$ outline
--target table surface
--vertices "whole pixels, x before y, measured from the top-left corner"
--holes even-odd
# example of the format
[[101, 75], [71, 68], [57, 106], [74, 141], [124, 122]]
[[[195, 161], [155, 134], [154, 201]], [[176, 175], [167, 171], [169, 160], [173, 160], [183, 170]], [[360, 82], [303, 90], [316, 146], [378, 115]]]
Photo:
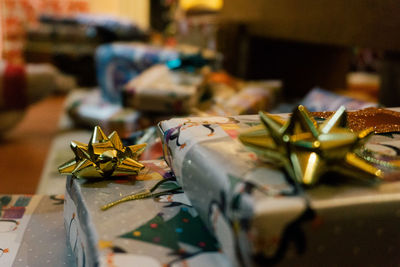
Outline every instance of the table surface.
[[63, 112], [64, 106], [65, 96], [51, 96], [29, 107], [22, 121], [13, 129], [4, 135], [0, 141], [0, 193], [15, 194], [34, 194], [38, 185], [46, 158], [53, 138], [55, 137], [59, 129], [59, 118]]

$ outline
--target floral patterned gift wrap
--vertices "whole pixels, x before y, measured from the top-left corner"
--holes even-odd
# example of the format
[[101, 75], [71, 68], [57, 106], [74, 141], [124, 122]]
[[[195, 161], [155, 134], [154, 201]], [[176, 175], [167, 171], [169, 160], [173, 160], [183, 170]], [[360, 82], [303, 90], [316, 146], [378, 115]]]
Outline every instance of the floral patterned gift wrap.
[[[163, 179], [169, 179], [174, 177], [164, 160], [154, 160], [152, 161], [141, 161], [146, 167], [136, 176], [108, 180], [92, 181], [68, 177], [67, 182], [64, 212], [64, 221], [66, 229], [68, 242], [74, 254], [78, 266], [229, 266], [229, 260], [221, 253], [219, 243], [209, 232], [183, 192], [179, 191], [172, 194], [160, 195], [154, 198], [140, 199], [123, 203], [106, 210], [101, 210], [101, 206], [125, 196], [150, 188]], [[163, 184], [156, 190], [167, 191], [177, 186], [176, 182], [170, 181]]]
[[372, 136], [360, 153], [376, 164], [384, 166], [385, 175], [382, 182], [372, 182], [346, 177], [337, 173], [328, 173], [313, 187], [301, 186], [275, 165], [261, 160], [257, 155], [246, 148], [238, 139], [238, 134], [260, 123], [259, 115], [245, 115], [244, 116], [226, 117], [180, 118], [160, 122], [159, 129], [163, 139], [164, 155], [189, 199], [205, 223], [221, 244], [221, 249], [230, 259], [233, 266], [265, 265], [279, 263], [280, 266], [358, 266], [362, 265], [375, 266], [400, 264], [397, 252], [400, 242], [400, 184], [396, 170], [396, 161], [400, 145], [400, 135], [395, 133]]

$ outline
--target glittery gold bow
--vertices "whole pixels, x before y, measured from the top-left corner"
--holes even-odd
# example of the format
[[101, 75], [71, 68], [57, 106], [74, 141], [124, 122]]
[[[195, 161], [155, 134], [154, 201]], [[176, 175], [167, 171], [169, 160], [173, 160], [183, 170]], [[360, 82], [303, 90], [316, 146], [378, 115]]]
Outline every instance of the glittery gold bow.
[[262, 124], [251, 128], [239, 136], [239, 140], [248, 147], [257, 153], [261, 159], [266, 159], [282, 165], [286, 170], [290, 176], [300, 183], [307, 185], [312, 185], [317, 182], [321, 175], [329, 171], [335, 171], [358, 178], [364, 178], [371, 179], [382, 178], [383, 172], [361, 158], [354, 152], [362, 146], [373, 132], [372, 128], [365, 129], [357, 133], [353, 132], [346, 127], [346, 112], [344, 107], [339, 108], [332, 116], [319, 125], [309, 113], [305, 107], [300, 105], [293, 112], [289, 120], [286, 121], [277, 116], [262, 112], [259, 113]]
[[59, 172], [62, 174], [71, 174], [78, 178], [104, 178], [114, 176], [137, 175], [140, 170], [144, 168], [144, 165], [137, 161], [139, 157], [146, 147], [146, 144], [135, 145], [124, 147], [120, 138], [115, 131], [107, 137], [98, 125], [94, 129], [91, 139], [87, 145], [76, 141], [71, 141], [71, 147], [76, 157], [65, 163], [59, 167]]

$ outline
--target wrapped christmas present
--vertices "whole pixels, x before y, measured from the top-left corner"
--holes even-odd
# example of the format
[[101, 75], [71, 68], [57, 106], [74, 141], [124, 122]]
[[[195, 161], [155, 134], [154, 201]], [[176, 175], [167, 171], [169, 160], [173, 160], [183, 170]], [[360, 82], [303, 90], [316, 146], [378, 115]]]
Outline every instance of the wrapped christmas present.
[[184, 71], [175, 71], [171, 70], [164, 64], [158, 64], [151, 67], [127, 83], [124, 87], [124, 106], [131, 107], [141, 111], [159, 112], [173, 114], [177, 114], [188, 113], [192, 107], [196, 106], [201, 94], [200, 85], [202, 81], [202, 75]]
[[98, 90], [85, 91], [87, 90], [81, 90], [72, 92], [66, 108], [69, 116], [76, 125], [85, 128], [92, 128], [97, 125], [101, 126], [106, 131], [116, 130], [120, 134], [122, 138], [127, 138], [140, 129], [145, 129], [155, 124], [159, 121], [164, 119], [169, 118], [160, 114], [154, 114], [144, 113], [128, 107], [122, 107], [117, 104], [113, 104], [106, 101], [101, 97], [101, 92]]
[[97, 77], [99, 85], [102, 91], [103, 98], [112, 103], [122, 104], [122, 96], [123, 86], [133, 78], [148, 68], [155, 64], [169, 62], [168, 67], [172, 69], [187, 69], [187, 64], [192, 64], [191, 66], [197, 67], [198, 60], [185, 60], [190, 55], [196, 55], [201, 54], [202, 58], [213, 60], [218, 58], [216, 54], [207, 50], [203, 51], [196, 47], [183, 45], [174, 48], [154, 46], [141, 43], [115, 43], [100, 46], [97, 50], [96, 55]]
[[243, 81], [222, 72], [212, 72], [206, 76], [204, 84], [206, 91], [211, 97], [210, 99], [199, 103], [198, 107], [199, 115], [207, 114], [215, 116], [243, 115], [248, 114], [253, 114], [260, 110], [269, 110], [274, 107], [278, 100], [282, 86], [282, 82], [278, 80]]
[[60, 265], [71, 266], [75, 266], [75, 260], [67, 246], [62, 214], [63, 210], [64, 196], [60, 195], [45, 196], [43, 195], [3, 195], [0, 195], [0, 266], [56, 266]]
[[64, 216], [68, 242], [72, 249], [78, 266], [229, 266], [229, 261], [219, 250], [219, 245], [214, 237], [208, 231], [190, 202], [174, 181], [169, 181], [161, 185], [155, 190], [152, 198], [139, 199], [121, 203], [112, 207], [108, 203], [113, 203], [122, 197], [148, 190], [166, 179], [172, 180], [173, 175], [163, 160], [140, 162], [145, 166], [136, 176], [120, 177], [105, 180], [79, 179], [69, 176], [67, 180], [65, 209]]
[[124, 43], [116, 43], [112, 44], [106, 44], [99, 47], [96, 51], [96, 63], [98, 83], [102, 91], [103, 97], [109, 102], [118, 104], [122, 103], [122, 91], [123, 85], [143, 71], [154, 64], [178, 58], [178, 53], [175, 49], [160, 48], [139, 43], [132, 44]]
[[268, 81], [250, 81], [244, 82], [240, 85], [240, 89], [237, 93], [232, 95], [226, 99], [222, 99], [216, 100], [216, 104], [211, 108], [211, 112], [220, 115], [236, 115], [253, 114], [260, 110], [269, 110], [276, 104], [278, 96], [282, 87], [282, 82], [277, 80], [270, 80]]
[[378, 104], [373, 102], [362, 100], [347, 96], [338, 94], [334, 92], [332, 92], [319, 88], [314, 88], [307, 94], [301, 102], [301, 104], [307, 107], [311, 111], [334, 111], [341, 106], [345, 107], [349, 110], [356, 110], [363, 109], [369, 107], [378, 107]]
[[100, 90], [93, 90], [91, 91], [83, 92], [75, 97], [67, 107], [68, 114], [72, 119], [76, 125], [88, 128], [91, 128], [98, 125], [107, 131], [113, 129], [118, 131], [122, 137], [126, 137], [140, 128], [140, 119], [141, 115], [138, 111], [128, 108], [124, 108], [118, 105], [107, 102], [102, 99]]
[[209, 229], [217, 238], [225, 255], [229, 256], [234, 266], [266, 265], [278, 263], [282, 266], [345, 266], [367, 265], [378, 266], [383, 262], [387, 265], [400, 264], [395, 250], [400, 244], [400, 231], [396, 224], [400, 222], [399, 209], [400, 205], [399, 156], [399, 137], [400, 113], [376, 108], [346, 113], [343, 107], [335, 113], [322, 112], [311, 114], [300, 105], [291, 116], [285, 115], [280, 116], [267, 114], [224, 117], [178, 118], [160, 122], [159, 127], [163, 140], [165, 158], [175, 174], [179, 183]]

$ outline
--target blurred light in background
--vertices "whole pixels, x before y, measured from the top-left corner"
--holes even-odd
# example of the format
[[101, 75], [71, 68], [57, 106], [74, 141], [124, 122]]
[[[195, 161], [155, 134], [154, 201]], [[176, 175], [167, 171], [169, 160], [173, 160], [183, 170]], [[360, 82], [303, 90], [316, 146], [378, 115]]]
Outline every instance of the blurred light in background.
[[193, 8], [199, 8], [197, 7], [205, 8], [213, 10], [218, 10], [222, 8], [223, 4], [223, 0], [180, 0], [179, 3], [182, 9], [187, 10]]
[[90, 12], [94, 14], [102, 14], [113, 15], [121, 17], [133, 21], [143, 28], [149, 28], [150, 0], [112, 0], [114, 1], [106, 0], [88, 0]]

